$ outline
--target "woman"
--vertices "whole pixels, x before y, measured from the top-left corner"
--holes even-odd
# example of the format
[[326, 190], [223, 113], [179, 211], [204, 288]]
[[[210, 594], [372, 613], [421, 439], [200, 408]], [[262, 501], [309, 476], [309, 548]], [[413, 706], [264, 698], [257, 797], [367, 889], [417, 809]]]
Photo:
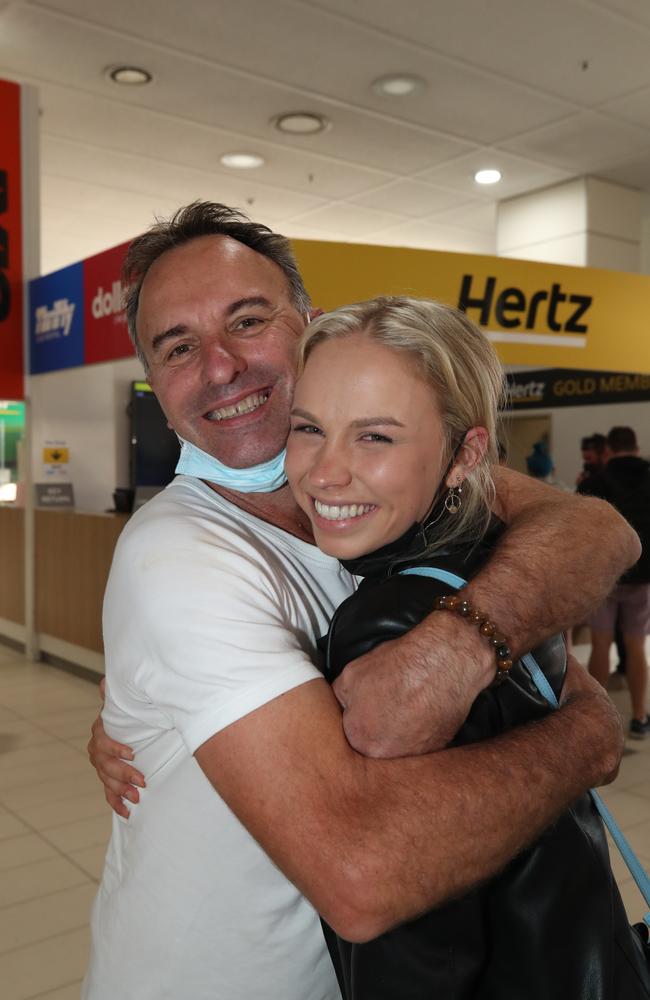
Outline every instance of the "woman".
[[[334, 681], [347, 662], [414, 626], [453, 588], [435, 579], [402, 573], [410, 567], [434, 566], [467, 580], [479, 569], [503, 527], [491, 514], [492, 486], [489, 467], [496, 458], [496, 423], [503, 382], [500, 365], [486, 338], [460, 313], [432, 302], [402, 298], [381, 298], [324, 315], [309, 326], [301, 346], [301, 376], [296, 388], [285, 468], [296, 499], [310, 519], [318, 546], [364, 579], [359, 588], [337, 611], [323, 645], [326, 677]], [[464, 897], [365, 944], [350, 944], [325, 929], [345, 1000], [415, 1000], [419, 998], [525, 1000], [624, 1000], [649, 996], [635, 931], [631, 931], [611, 872], [604, 831], [589, 797], [585, 795], [541, 840], [513, 861], [501, 875]], [[521, 663], [512, 665], [505, 642], [484, 622], [485, 639], [494, 643], [496, 673], [505, 681], [480, 694], [455, 741], [469, 744], [544, 714], [550, 709]], [[562, 637], [555, 637], [534, 653], [556, 695], [560, 694], [566, 665]], [[457, 627], [471, 628], [471, 612]]]

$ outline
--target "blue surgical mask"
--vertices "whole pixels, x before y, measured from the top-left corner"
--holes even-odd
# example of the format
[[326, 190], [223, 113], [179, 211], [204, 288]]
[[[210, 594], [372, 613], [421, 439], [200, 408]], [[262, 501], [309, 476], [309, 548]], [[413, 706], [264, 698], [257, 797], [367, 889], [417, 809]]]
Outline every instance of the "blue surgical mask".
[[264, 463], [249, 468], [236, 468], [228, 467], [212, 456], [189, 442], [179, 437], [181, 444], [181, 451], [175, 473], [206, 480], [211, 483], [244, 493], [269, 492], [277, 490], [287, 482], [284, 467], [286, 449], [282, 450], [278, 455]]

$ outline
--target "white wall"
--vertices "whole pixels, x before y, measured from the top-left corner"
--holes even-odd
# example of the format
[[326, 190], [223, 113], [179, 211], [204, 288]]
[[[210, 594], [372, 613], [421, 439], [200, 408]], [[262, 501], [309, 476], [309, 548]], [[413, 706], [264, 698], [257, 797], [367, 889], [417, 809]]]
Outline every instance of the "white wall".
[[33, 473], [35, 482], [42, 478], [42, 450], [46, 441], [61, 441], [70, 449], [69, 473], [74, 487], [76, 508], [80, 510], [96, 512], [113, 508], [112, 493], [116, 486], [128, 486], [129, 424], [126, 408], [130, 397], [130, 385], [133, 380], [143, 378], [142, 366], [133, 358], [31, 376], [29, 390], [32, 401], [33, 425]]
[[579, 177], [561, 184], [499, 202], [497, 213], [497, 252], [500, 256], [579, 266], [601, 267], [612, 270], [639, 271], [642, 235], [641, 221], [643, 198], [640, 192], [592, 177]]

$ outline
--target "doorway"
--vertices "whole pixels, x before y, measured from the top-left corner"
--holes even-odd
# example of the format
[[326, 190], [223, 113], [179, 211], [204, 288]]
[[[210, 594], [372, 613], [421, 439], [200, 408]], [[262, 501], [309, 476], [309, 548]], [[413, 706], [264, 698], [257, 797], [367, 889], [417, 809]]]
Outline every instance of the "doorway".
[[526, 457], [532, 452], [533, 446], [537, 441], [542, 441], [546, 444], [548, 451], [552, 456], [551, 443], [551, 414], [546, 415], [524, 416], [510, 416], [504, 423], [504, 431], [507, 444], [507, 463], [510, 468], [523, 473], [527, 473]]

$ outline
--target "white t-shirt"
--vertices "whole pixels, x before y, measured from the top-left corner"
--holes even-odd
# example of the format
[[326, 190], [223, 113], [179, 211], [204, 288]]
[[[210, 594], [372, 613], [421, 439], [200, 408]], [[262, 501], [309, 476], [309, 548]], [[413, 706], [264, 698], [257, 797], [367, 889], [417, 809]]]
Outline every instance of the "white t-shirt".
[[215, 733], [281, 694], [320, 675], [313, 663], [315, 638], [325, 631], [335, 607], [353, 591], [353, 579], [330, 557], [281, 530], [235, 508], [199, 480], [181, 476], [133, 517], [118, 541], [103, 608], [107, 687], [104, 721], [109, 735], [135, 748], [135, 765], [145, 774], [147, 785], [127, 822], [116, 816], [100, 888], [93, 908], [91, 960], [82, 996], [91, 1000], [339, 1000], [340, 993], [314, 908], [274, 865], [218, 795], [191, 754]]

